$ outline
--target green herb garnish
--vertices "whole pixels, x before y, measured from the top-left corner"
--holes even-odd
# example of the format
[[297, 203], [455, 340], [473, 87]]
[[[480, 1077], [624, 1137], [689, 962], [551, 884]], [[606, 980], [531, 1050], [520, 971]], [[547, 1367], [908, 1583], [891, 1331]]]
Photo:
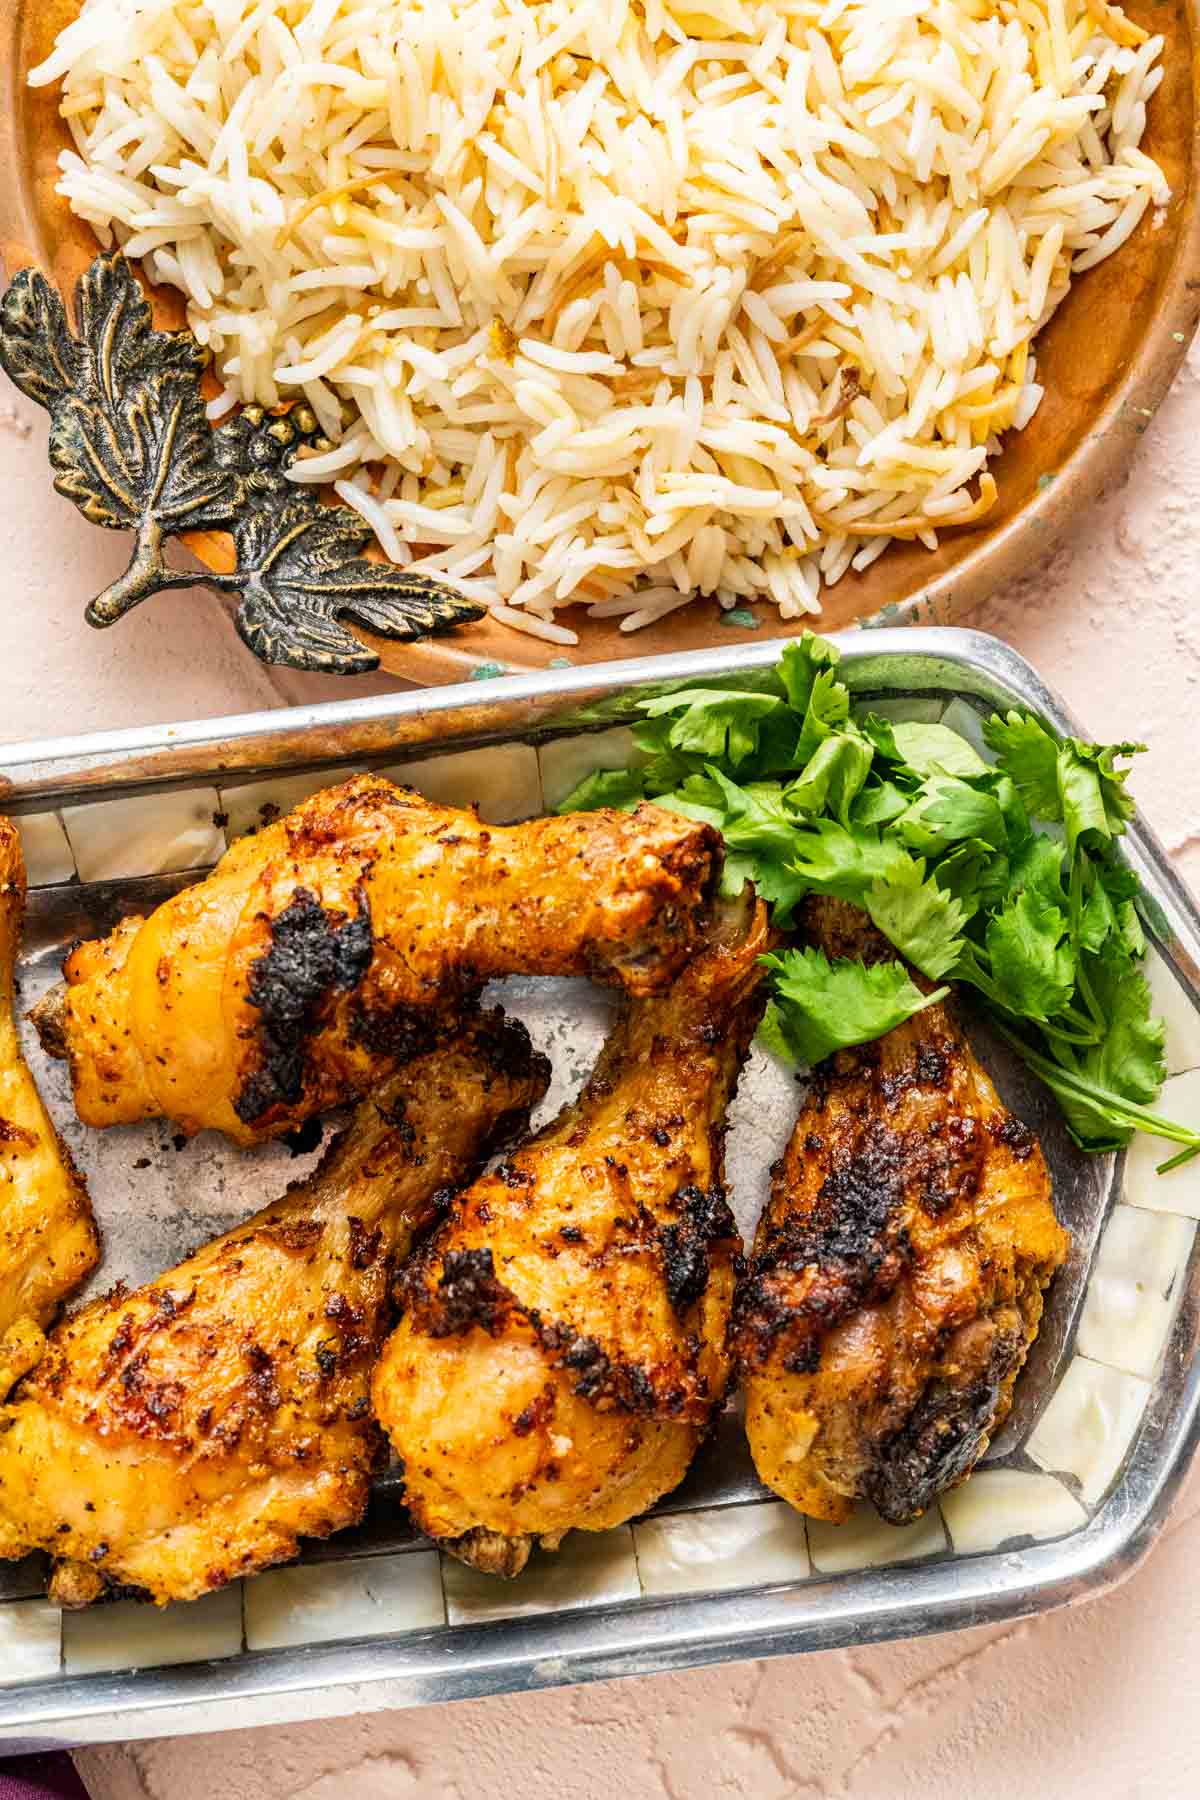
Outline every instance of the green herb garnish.
[[974, 987], [1005, 1040], [1055, 1093], [1075, 1142], [1088, 1151], [1114, 1150], [1142, 1129], [1183, 1147], [1164, 1169], [1200, 1151], [1200, 1135], [1149, 1110], [1164, 1081], [1163, 1036], [1140, 965], [1145, 952], [1139, 883], [1115, 848], [1133, 808], [1126, 789], [1127, 759], [1145, 747], [1131, 743], [1106, 746], [1059, 738], [1034, 716], [1015, 710], [982, 726], [991, 762], [960, 734], [943, 725], [854, 716], [835, 647], [807, 632], [754, 687], [708, 686], [665, 694], [643, 703], [644, 718], [634, 729], [639, 759], [627, 770], [588, 776], [562, 804], [562, 812], [606, 805], [634, 807], [643, 797], [717, 825], [726, 840], [725, 892], [735, 893], [751, 879], [785, 928], [806, 894], [832, 895], [860, 906], [899, 954], [894, 962], [830, 959], [817, 949], [790, 949], [769, 958], [773, 995], [760, 1036], [771, 1051], [804, 1064], [882, 1035], [948, 991], [923, 995], [908, 972]]

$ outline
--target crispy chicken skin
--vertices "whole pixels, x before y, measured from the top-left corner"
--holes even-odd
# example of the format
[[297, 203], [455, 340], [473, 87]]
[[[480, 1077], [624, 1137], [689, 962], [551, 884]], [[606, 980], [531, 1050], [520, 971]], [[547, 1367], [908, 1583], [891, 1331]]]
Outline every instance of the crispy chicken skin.
[[[837, 1054], [818, 1067], [786, 1153], [773, 1172], [773, 1187], [735, 1303], [734, 1343], [746, 1392], [747, 1432], [762, 1480], [803, 1513], [840, 1524], [849, 1518], [855, 1498], [867, 1498], [893, 1524], [911, 1521], [972, 1468], [1010, 1408], [1014, 1383], [1039, 1326], [1045, 1287], [1066, 1257], [1070, 1238], [1054, 1217], [1048, 1170], [1034, 1135], [1007, 1110], [945, 1009], [935, 1004], [872, 1045]], [[831, 956], [894, 954], [857, 911], [838, 901], [809, 902], [810, 935]]]
[[474, 812], [439, 806], [376, 776], [362, 776], [309, 798], [284, 819], [233, 845], [206, 880], [167, 901], [148, 919], [127, 919], [109, 938], [78, 945], [63, 966], [68, 984], [34, 1014], [47, 1049], [69, 1058], [77, 1112], [86, 1123], [103, 1126], [164, 1114], [190, 1132], [212, 1126], [244, 1144], [283, 1134], [311, 1115], [364, 1093], [386, 1070], [433, 1042], [457, 1003], [503, 973], [589, 974], [643, 994], [665, 986], [694, 949], [719, 865], [720, 841], [713, 829], [645, 805], [632, 815], [609, 811], [538, 819], [508, 829], [483, 825]]
[[19, 943], [26, 888], [23, 859], [17, 830], [7, 818], [0, 818], [0, 1376], [5, 1390], [40, 1352], [42, 1334], [64, 1299], [84, 1281], [99, 1261], [99, 1240], [85, 1186], [55, 1132], [19, 1047], [14, 1016], [14, 967]]
[[387, 1328], [394, 1266], [455, 1186], [470, 1177], [494, 1143], [527, 1123], [529, 1109], [545, 1091], [549, 1069], [521, 1026], [495, 1012], [477, 1014], [458, 1035], [381, 1083], [310, 1178], [167, 1274], [131, 1294], [119, 1289], [85, 1307], [51, 1333], [44, 1355], [0, 1413], [0, 1555], [13, 1557], [39, 1546], [57, 1559], [50, 1595], [62, 1605], [83, 1605], [107, 1587], [134, 1587], [160, 1602], [190, 1598], [296, 1554], [300, 1536], [325, 1536], [360, 1519], [383, 1442], [369, 1410], [369, 1374]]
[[404, 1270], [398, 1289], [403, 1315], [380, 1360], [372, 1386], [376, 1412], [404, 1464], [408, 1505], [419, 1526], [480, 1568], [510, 1576], [522, 1568], [534, 1536], [553, 1548], [569, 1528], [605, 1529], [641, 1512], [681, 1479], [725, 1396], [730, 1370], [727, 1333], [739, 1239], [723, 1186], [724, 1114], [762, 1008], [759, 956], [767, 941], [764, 909], [749, 901], [721, 916], [708, 943], [664, 997], [627, 1000], [584, 1091], [555, 1122], [460, 1196], [442, 1227]]

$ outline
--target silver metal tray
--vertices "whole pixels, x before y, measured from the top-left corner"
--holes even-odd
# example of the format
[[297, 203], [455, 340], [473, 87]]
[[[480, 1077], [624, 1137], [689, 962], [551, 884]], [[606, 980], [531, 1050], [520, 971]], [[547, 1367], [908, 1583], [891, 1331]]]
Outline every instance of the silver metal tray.
[[[842, 1530], [802, 1522], [756, 1482], [735, 1412], [728, 1414], [682, 1486], [645, 1520], [598, 1537], [578, 1533], [511, 1585], [473, 1576], [414, 1536], [384, 1475], [362, 1527], [310, 1548], [300, 1564], [166, 1613], [124, 1602], [62, 1617], [46, 1603], [39, 1559], [0, 1566], [0, 1742], [27, 1748], [160, 1735], [354, 1712], [941, 1631], [1027, 1614], [1099, 1591], [1131, 1570], [1161, 1523], [1200, 1434], [1200, 1259], [1193, 1244], [1200, 1207], [1200, 1164], [1152, 1185], [1156, 1146], [1096, 1159], [1075, 1152], [1047, 1095], [975, 1023], [971, 1033], [1009, 1101], [1041, 1134], [1075, 1250], [1057, 1282], [1011, 1418], [976, 1477], [918, 1525], [895, 1532], [864, 1515]], [[0, 749], [0, 805], [19, 819], [33, 878], [20, 976], [25, 1004], [55, 978], [65, 947], [194, 880], [238, 827], [355, 768], [407, 766], [414, 783], [437, 797], [477, 797], [496, 818], [532, 813], [560, 797], [587, 767], [624, 758], [619, 731], [649, 689], [716, 676], [752, 683], [779, 651], [774, 643], [198, 723]], [[75, 1122], [63, 1073], [28, 1040], [29, 1055], [54, 1115], [88, 1177], [107, 1248], [99, 1284], [148, 1278], [282, 1189], [302, 1168], [278, 1145], [244, 1155], [208, 1134], [186, 1144], [162, 1122], [89, 1134]], [[997, 706], [1030, 706], [1063, 732], [1078, 729], [1030, 668], [995, 639], [961, 630], [860, 631], [841, 639], [843, 673], [858, 699], [952, 713], [960, 729]], [[1200, 917], [1140, 819], [1125, 846], [1150, 895], [1154, 991], [1168, 1014], [1171, 1082], [1164, 1104], [1200, 1115]], [[772, 1160], [796, 1115], [794, 1079], [754, 1051], [731, 1115], [730, 1174], [740, 1225], [751, 1231]], [[603, 1033], [609, 1001], [585, 983], [510, 981], [499, 991], [555, 1059], [551, 1108], [579, 1084]]]

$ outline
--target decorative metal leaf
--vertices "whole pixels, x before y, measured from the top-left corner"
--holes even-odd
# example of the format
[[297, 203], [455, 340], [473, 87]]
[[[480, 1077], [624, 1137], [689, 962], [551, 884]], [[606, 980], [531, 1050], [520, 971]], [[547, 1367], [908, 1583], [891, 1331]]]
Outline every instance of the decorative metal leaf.
[[157, 377], [179, 375], [197, 382], [212, 360], [189, 332], [160, 333], [153, 328], [151, 310], [139, 284], [123, 256], [98, 257], [81, 277], [76, 290], [76, 311], [79, 336], [89, 363], [94, 389], [90, 398], [114, 414], [126, 404], [131, 389]]
[[393, 566], [370, 561], [359, 554], [372, 535], [358, 514], [347, 508], [314, 508], [302, 497], [274, 508], [248, 511], [235, 528], [242, 598], [236, 617], [237, 628], [247, 645], [266, 661], [322, 672], [356, 659], [360, 671], [375, 666], [377, 658], [337, 621], [347, 617], [387, 638], [406, 641], [426, 634], [448, 621], [464, 621], [479, 616], [479, 608], [456, 593]]
[[0, 364], [18, 388], [37, 404], [51, 410], [77, 382], [85, 352], [71, 335], [61, 299], [38, 272], [27, 269], [17, 274], [0, 303]]
[[[212, 454], [212, 433], [194, 377], [168, 372], [149, 380], [124, 380], [120, 406], [108, 407], [72, 393], [55, 408], [48, 450], [58, 491], [73, 501], [91, 522], [112, 529], [135, 529], [150, 517], [165, 536], [191, 529], [227, 527], [242, 496], [236, 475], [218, 466]], [[100, 380], [116, 380], [116, 369], [102, 364]]]
[[[311, 409], [247, 407], [213, 431], [199, 388], [209, 357], [189, 332], [159, 332], [134, 274], [119, 253], [97, 257], [76, 287], [78, 338], [72, 335], [60, 298], [37, 270], [21, 271], [0, 301], [0, 363], [24, 393], [51, 413], [50, 454], [57, 488], [97, 525], [136, 532], [127, 573], [89, 604], [86, 616], [92, 625], [111, 625], [142, 600], [168, 588], [203, 585], [242, 595], [235, 623], [244, 640], [262, 659], [323, 672], [353, 673], [377, 667], [379, 658], [338, 621], [349, 618], [383, 636], [404, 641], [480, 617], [484, 609], [437, 583], [360, 555], [372, 534], [356, 512], [325, 508], [315, 492], [288, 482], [288, 466], [302, 447], [329, 448]], [[233, 574], [194, 574], [172, 568], [163, 555], [166, 539], [196, 528], [233, 531], [240, 561]]]
[[149, 306], [124, 258], [100, 258], [89, 267], [77, 286], [77, 313], [81, 335], [73, 387], [54, 408], [49, 452], [57, 490], [73, 501], [91, 522], [110, 529], [135, 529], [152, 518], [163, 535], [229, 525], [243, 494], [234, 472], [220, 468], [212, 454], [212, 434], [198, 385], [208, 359], [191, 335], [155, 332]]

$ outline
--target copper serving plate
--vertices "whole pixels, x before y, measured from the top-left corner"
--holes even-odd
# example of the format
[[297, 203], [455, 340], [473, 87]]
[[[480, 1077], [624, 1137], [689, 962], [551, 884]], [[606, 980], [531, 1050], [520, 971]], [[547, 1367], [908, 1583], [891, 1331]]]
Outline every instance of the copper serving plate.
[[[1085, 503], [1101, 495], [1125, 470], [1132, 449], [1170, 385], [1200, 316], [1200, 0], [1132, 0], [1130, 16], [1165, 39], [1163, 82], [1151, 104], [1143, 147], [1163, 167], [1172, 188], [1171, 203], [1157, 223], [1151, 210], [1121, 251], [1081, 278], [1038, 340], [1038, 364], [1046, 395], [1031, 426], [1009, 436], [1004, 453], [992, 464], [1001, 496], [984, 526], [946, 531], [937, 552], [897, 542], [863, 574], [848, 574], [826, 595], [819, 625], [829, 631], [864, 622], [948, 624], [1038, 557]], [[54, 192], [59, 151], [70, 142], [57, 113], [57, 89], [29, 90], [24, 74], [47, 54], [55, 36], [77, 8], [74, 0], [0, 0], [0, 252], [9, 273], [35, 262], [67, 293], [97, 251], [91, 232]], [[478, 669], [535, 670], [553, 663], [599, 663], [633, 652], [654, 655], [744, 642], [751, 627], [727, 626], [713, 603], [699, 601], [629, 638], [614, 621], [590, 620], [579, 607], [569, 617], [581, 640], [569, 653], [486, 620], [439, 638], [403, 645], [365, 636], [390, 672], [424, 684], [460, 679]], [[208, 532], [187, 540], [203, 564], [223, 572], [232, 567], [227, 538]], [[184, 322], [182, 298], [160, 288], [152, 294], [158, 323], [175, 328]], [[769, 637], [793, 635], [804, 622], [784, 623], [765, 601], [756, 607], [759, 629]]]

